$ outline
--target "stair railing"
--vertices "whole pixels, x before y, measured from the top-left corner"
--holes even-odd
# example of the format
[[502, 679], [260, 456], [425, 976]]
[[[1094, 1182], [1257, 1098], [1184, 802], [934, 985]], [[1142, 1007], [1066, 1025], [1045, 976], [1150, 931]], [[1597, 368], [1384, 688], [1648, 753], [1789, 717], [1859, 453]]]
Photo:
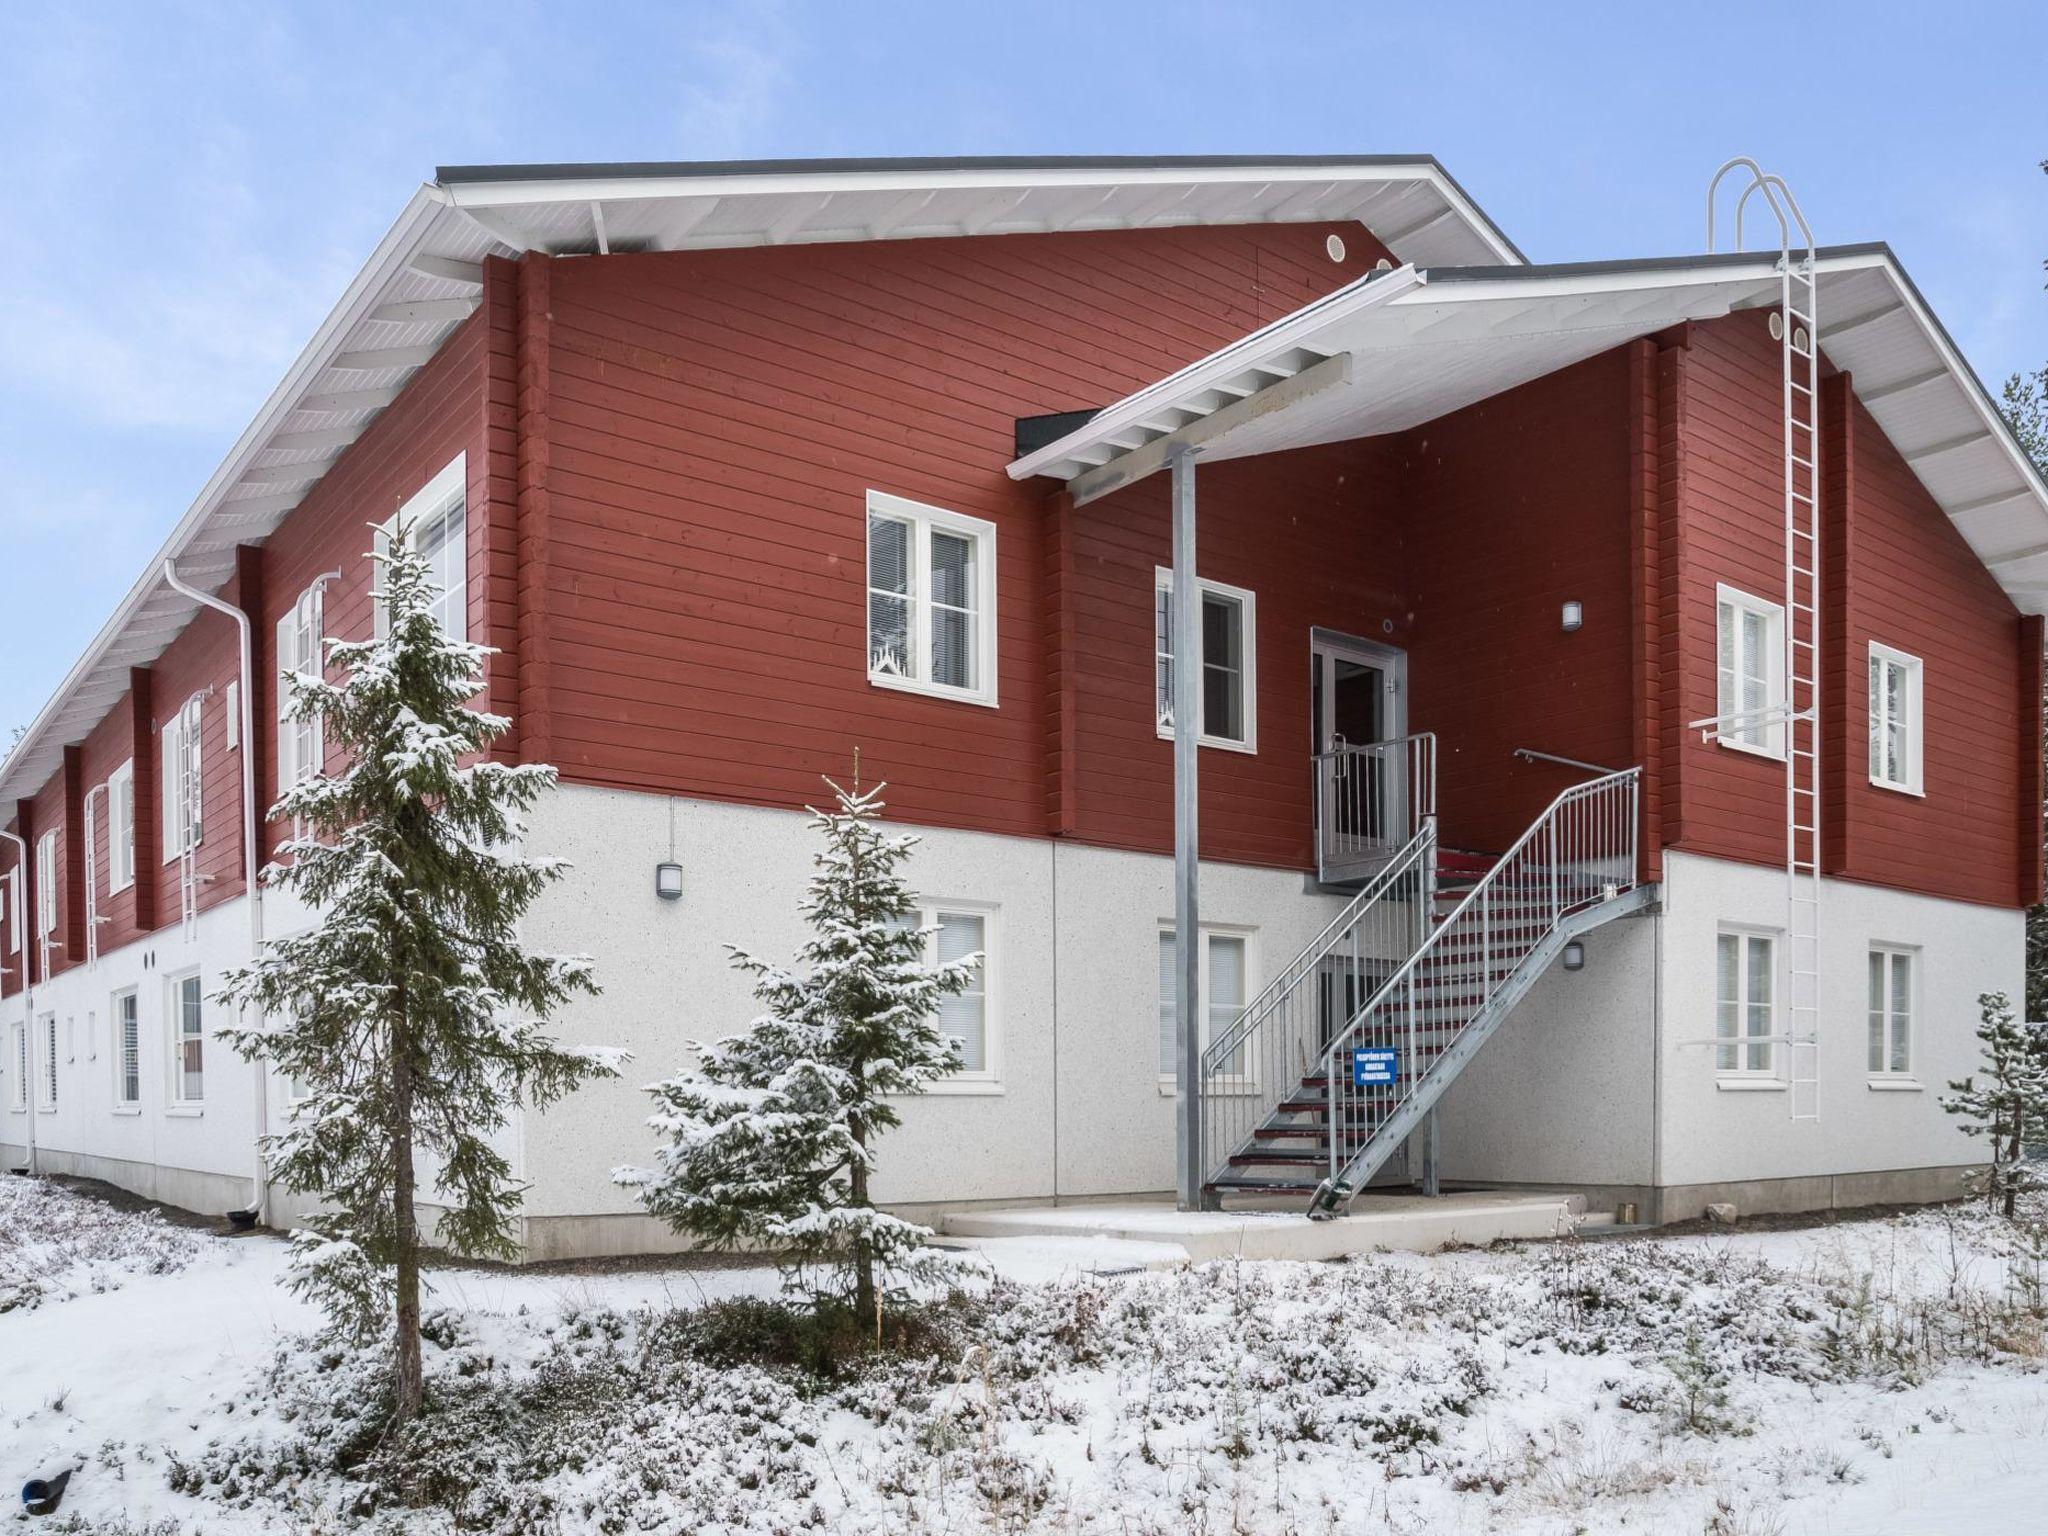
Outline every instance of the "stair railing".
[[1436, 823], [1433, 816], [1380, 868], [1334, 920], [1208, 1044], [1198, 1067], [1202, 1164], [1210, 1179], [1219, 1176], [1280, 1099], [1295, 1095], [1362, 1001], [1376, 990], [1377, 978], [1394, 971], [1422, 940], [1428, 924], [1436, 857]]
[[[1331, 1210], [1350, 1199], [1439, 1096], [1465, 1059], [1458, 1042], [1527, 961], [1573, 915], [1616, 897], [1638, 885], [1638, 770], [1632, 768], [1570, 787], [1558, 796], [1446, 917], [1437, 924], [1328, 1043], [1317, 1074], [1327, 1079], [1328, 1180], [1313, 1202], [1318, 1210]], [[1455, 1056], [1444, 1072], [1431, 1076], [1448, 1055]]]
[[1318, 873], [1325, 882], [1367, 878], [1403, 847], [1436, 812], [1436, 740], [1430, 731], [1364, 744], [1347, 743], [1340, 738], [1314, 758]]

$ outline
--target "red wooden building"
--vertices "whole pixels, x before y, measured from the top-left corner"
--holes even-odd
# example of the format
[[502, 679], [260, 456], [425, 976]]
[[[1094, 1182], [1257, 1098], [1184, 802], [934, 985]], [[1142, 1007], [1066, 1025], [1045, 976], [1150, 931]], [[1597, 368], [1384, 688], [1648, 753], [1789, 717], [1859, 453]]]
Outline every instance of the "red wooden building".
[[[212, 978], [310, 917], [248, 883], [279, 834], [262, 816], [284, 782], [333, 766], [334, 750], [279, 719], [279, 676], [372, 625], [368, 543], [400, 508], [435, 552], [449, 626], [494, 647], [487, 702], [516, 722], [501, 750], [562, 772], [530, 840], [577, 865], [533, 923], [539, 942], [595, 954], [605, 995], [563, 1021], [577, 1037], [633, 1048], [648, 1077], [751, 1014], [720, 947], [787, 948], [810, 847], [801, 809], [854, 754], [925, 841], [913, 865], [941, 953], [985, 952], [981, 988], [949, 1012], [964, 1071], [906, 1111], [881, 1187], [904, 1207], [1154, 1192], [1341, 1202], [1370, 1178], [1573, 1189], [1678, 1218], [1717, 1198], [1788, 1208], [1945, 1194], [1972, 1156], [1934, 1100], [1969, 1064], [1978, 993], [2020, 990], [2022, 907], [2040, 897], [2042, 631], [2048, 492], [1892, 253], [1876, 244], [1551, 266], [1530, 264], [1432, 159], [822, 162], [445, 169], [418, 194], [7, 761], [0, 1144], [10, 1161], [95, 1175], [201, 1209], [290, 1207], [264, 1186], [252, 1145], [287, 1090], [216, 1043]], [[663, 1240], [607, 1179], [646, 1148], [632, 1075], [519, 1126], [533, 1253], [635, 1249]], [[655, 866], [674, 863], [682, 897], [657, 896]]]

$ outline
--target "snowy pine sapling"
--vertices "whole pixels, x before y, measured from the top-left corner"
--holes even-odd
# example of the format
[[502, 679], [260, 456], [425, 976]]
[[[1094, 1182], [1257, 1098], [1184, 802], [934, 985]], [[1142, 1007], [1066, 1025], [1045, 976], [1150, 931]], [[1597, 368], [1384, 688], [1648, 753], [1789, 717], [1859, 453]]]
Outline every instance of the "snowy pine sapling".
[[1977, 1034], [1983, 1049], [1983, 1072], [1949, 1084], [1951, 1092], [1941, 1100], [1943, 1108], [1962, 1119], [1965, 1134], [1986, 1136], [1992, 1158], [1983, 1182], [1988, 1204], [2009, 1219], [2015, 1217], [2018, 1196], [2033, 1185], [2026, 1159], [2026, 1146], [2048, 1135], [2048, 1071], [2026, 1025], [2016, 1020], [2009, 998], [2003, 992], [1980, 995], [1981, 1021]]
[[619, 1053], [561, 1046], [542, 1025], [571, 995], [596, 993], [589, 960], [530, 953], [517, 939], [517, 920], [566, 866], [515, 852], [524, 813], [556, 780], [552, 767], [480, 760], [509, 722], [471, 708], [490, 649], [449, 639], [433, 616], [429, 566], [400, 527], [382, 555], [385, 634], [365, 642], [331, 642], [327, 661], [344, 679], [286, 673], [292, 717], [320, 720], [346, 753], [346, 768], [290, 786], [270, 813], [303, 829], [264, 876], [269, 887], [297, 894], [320, 918], [308, 932], [270, 942], [257, 963], [226, 975], [218, 998], [244, 1011], [244, 1024], [221, 1034], [238, 1051], [292, 1080], [302, 1092], [265, 1148], [272, 1176], [289, 1189], [319, 1197], [321, 1208], [295, 1240], [292, 1286], [322, 1305], [336, 1327], [363, 1337], [395, 1322], [394, 1405], [401, 1421], [417, 1414], [422, 1400], [417, 1155], [429, 1153], [437, 1170], [426, 1197], [441, 1208], [438, 1238], [460, 1254], [512, 1257], [520, 1187], [492, 1139], [519, 1105], [544, 1106], [589, 1077], [616, 1075]]
[[900, 1122], [891, 1097], [913, 1093], [958, 1066], [958, 1046], [937, 1028], [941, 1003], [971, 986], [981, 956], [933, 965], [901, 867], [918, 839], [881, 832], [882, 788], [860, 790], [857, 763], [851, 792], [828, 780], [838, 809], [811, 813], [825, 839], [801, 911], [813, 932], [799, 953], [800, 970], [785, 970], [728, 945], [734, 967], [752, 976], [763, 1011], [744, 1031], [709, 1046], [690, 1042], [700, 1064], [648, 1089], [659, 1107], [649, 1123], [662, 1139], [653, 1169], [617, 1169], [616, 1181], [637, 1189], [650, 1212], [716, 1248], [756, 1242], [787, 1254], [787, 1282], [819, 1303], [849, 1302], [859, 1318], [871, 1317], [878, 1303], [878, 1279], [899, 1284], [915, 1275], [929, 1230], [877, 1211], [869, 1196], [877, 1136]]

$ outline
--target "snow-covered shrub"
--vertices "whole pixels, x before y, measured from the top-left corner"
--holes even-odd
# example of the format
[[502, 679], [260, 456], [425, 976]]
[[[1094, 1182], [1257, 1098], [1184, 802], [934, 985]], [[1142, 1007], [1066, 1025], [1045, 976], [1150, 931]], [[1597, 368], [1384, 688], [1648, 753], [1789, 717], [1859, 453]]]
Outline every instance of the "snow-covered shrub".
[[47, 1303], [117, 1289], [132, 1276], [176, 1272], [192, 1262], [210, 1239], [200, 1233], [171, 1225], [155, 1210], [126, 1210], [44, 1179], [0, 1175], [0, 1314], [28, 1310]]

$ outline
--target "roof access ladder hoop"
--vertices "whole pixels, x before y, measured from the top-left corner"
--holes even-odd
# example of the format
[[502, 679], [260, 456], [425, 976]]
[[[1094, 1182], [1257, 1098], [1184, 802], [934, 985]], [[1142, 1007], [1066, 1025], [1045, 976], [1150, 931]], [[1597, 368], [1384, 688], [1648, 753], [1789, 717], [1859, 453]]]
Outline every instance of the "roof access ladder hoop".
[[[1782, 729], [1785, 766], [1787, 954], [1782, 970], [1787, 990], [1779, 1033], [1786, 1047], [1789, 1110], [1793, 1120], [1818, 1120], [1821, 878], [1820, 701], [1818, 678], [1820, 659], [1819, 366], [1816, 245], [1810, 227], [1787, 183], [1748, 157], [1734, 157], [1715, 172], [1707, 198], [1707, 248], [1715, 252], [1715, 216], [1719, 187], [1732, 171], [1748, 177], [1735, 205], [1734, 251], [1743, 249], [1743, 217], [1751, 197], [1760, 195], [1780, 233], [1780, 303], [1768, 322], [1781, 351], [1785, 592], [1783, 631], [1783, 699], [1769, 711], [1774, 729]], [[1695, 723], [1714, 735], [1729, 723], [1718, 718]]]

